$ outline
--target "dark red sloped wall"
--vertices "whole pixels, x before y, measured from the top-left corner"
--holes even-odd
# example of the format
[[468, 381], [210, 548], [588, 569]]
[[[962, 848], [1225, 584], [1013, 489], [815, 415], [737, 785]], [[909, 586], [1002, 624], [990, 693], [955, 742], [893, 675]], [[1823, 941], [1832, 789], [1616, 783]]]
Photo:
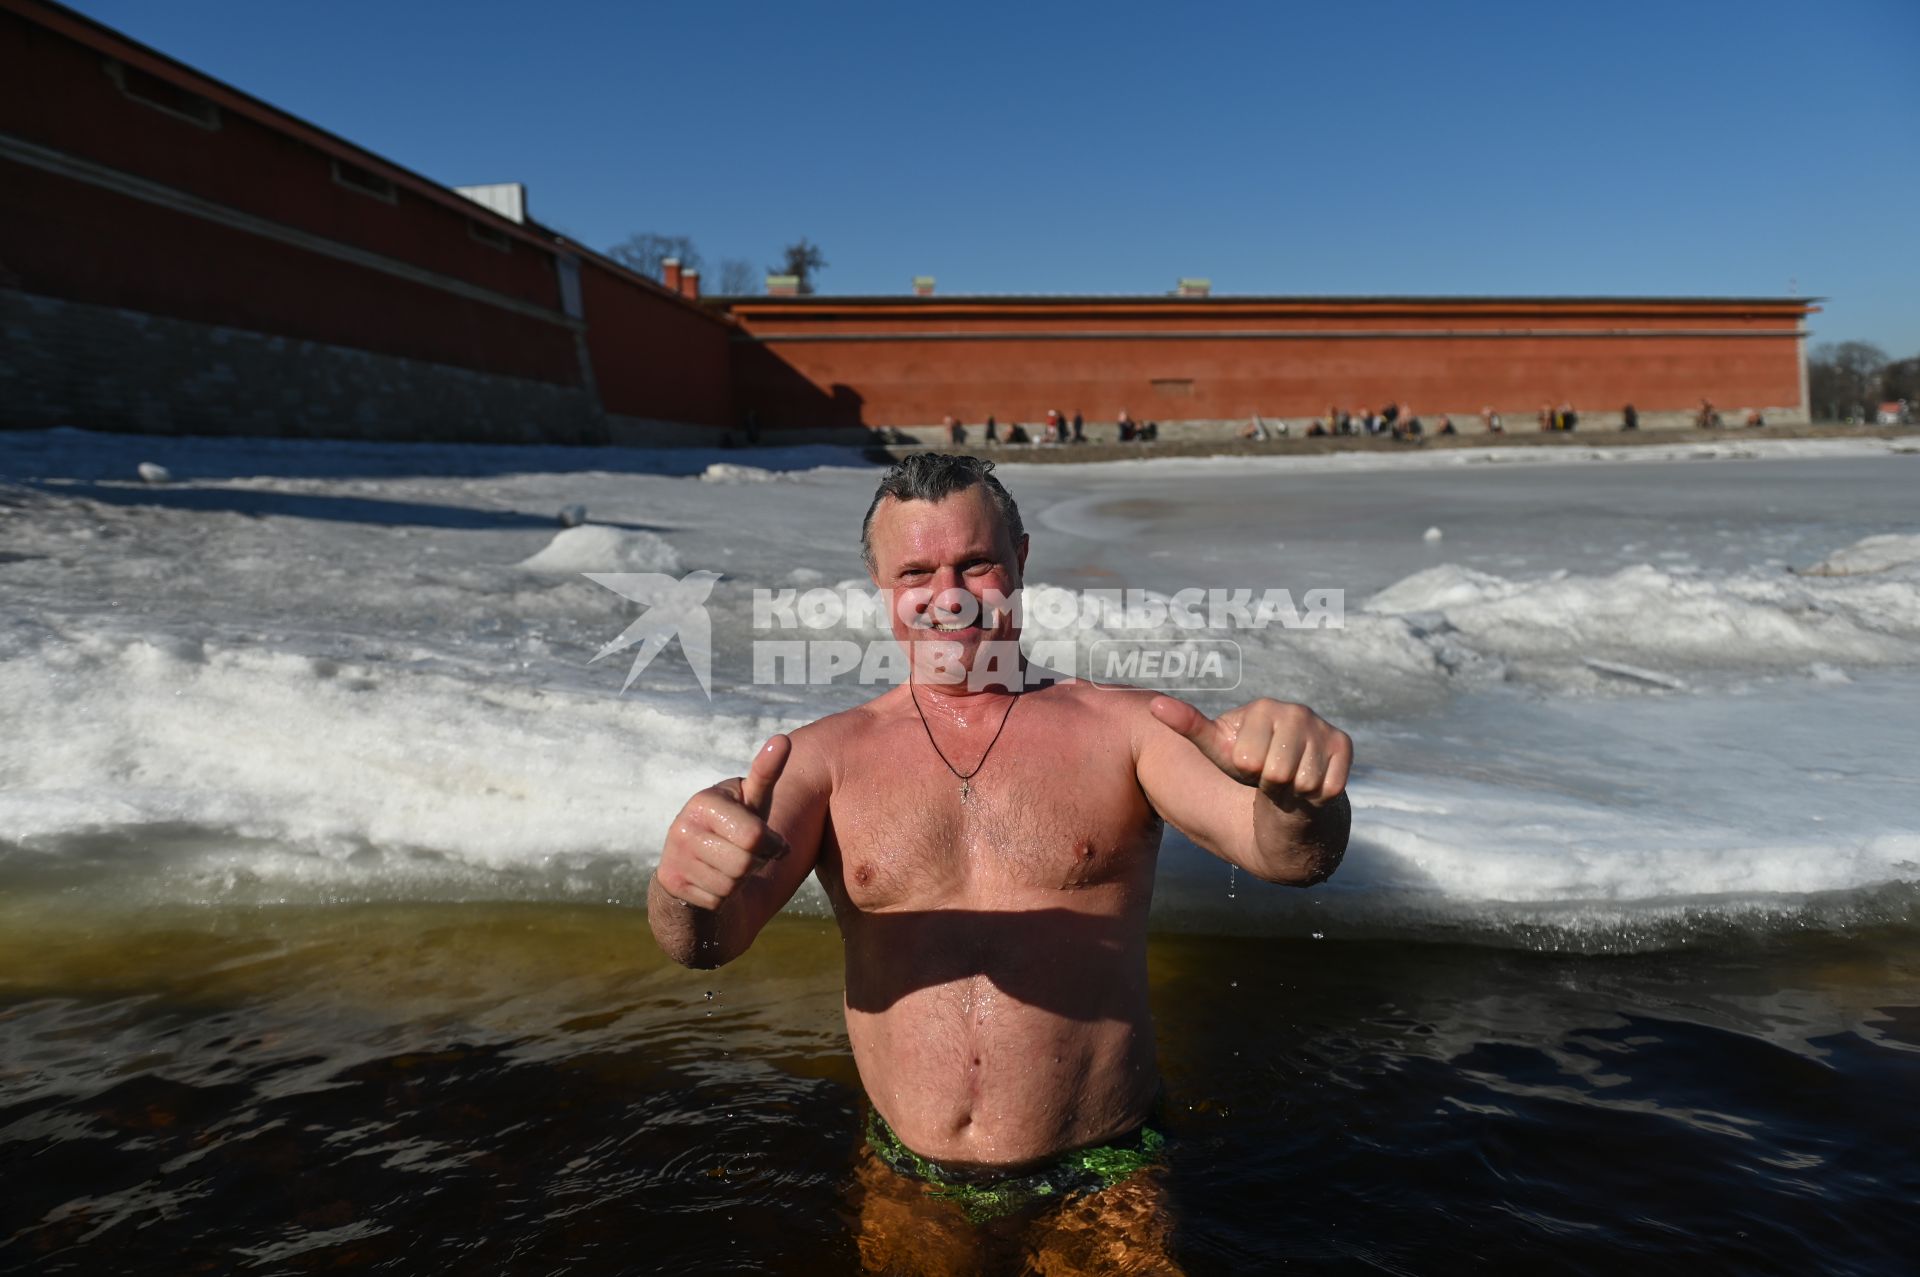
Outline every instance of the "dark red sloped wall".
[[716, 426], [734, 424], [731, 419], [729, 324], [697, 311], [669, 295], [658, 294], [624, 277], [621, 273], [589, 259], [582, 263], [581, 275], [588, 344], [602, 403], [607, 412], [633, 417]]
[[571, 328], [338, 260], [45, 172], [0, 161], [0, 285], [67, 300], [112, 306], [560, 384], [578, 385], [580, 371]]
[[[403, 261], [553, 310], [561, 306], [551, 256], [536, 244], [517, 239], [506, 252], [473, 238], [467, 212], [402, 188], [390, 204], [335, 182], [331, 155], [290, 134], [227, 109], [220, 112], [220, 128], [209, 130], [130, 98], [107, 76], [107, 54], [4, 11], [0, 15], [0, 129], [24, 140], [188, 192], [203, 199]], [[477, 205], [478, 220], [492, 224]]]

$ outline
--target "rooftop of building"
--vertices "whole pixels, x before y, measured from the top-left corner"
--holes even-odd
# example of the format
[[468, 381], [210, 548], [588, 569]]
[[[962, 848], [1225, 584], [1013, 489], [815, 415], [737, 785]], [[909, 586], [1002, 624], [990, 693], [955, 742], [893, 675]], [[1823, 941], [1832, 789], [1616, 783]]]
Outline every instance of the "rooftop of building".
[[916, 295], [912, 294], [814, 294], [798, 295], [710, 295], [709, 300], [731, 306], [760, 305], [828, 307], [905, 306], [936, 308], [944, 305], [985, 306], [1143, 304], [1203, 307], [1211, 305], [1336, 306], [1390, 305], [1395, 306], [1614, 306], [1815, 307], [1824, 297], [1731, 297], [1709, 296], [1571, 295], [1217, 294], [1206, 295], [1114, 293], [1004, 293]]

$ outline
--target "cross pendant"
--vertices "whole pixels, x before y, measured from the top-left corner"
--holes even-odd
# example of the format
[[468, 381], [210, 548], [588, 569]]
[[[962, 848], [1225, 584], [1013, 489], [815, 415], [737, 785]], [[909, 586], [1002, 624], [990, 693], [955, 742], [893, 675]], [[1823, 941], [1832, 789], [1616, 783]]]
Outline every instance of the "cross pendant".
[[962, 779], [959, 791], [961, 803], [970, 805], [971, 795], [970, 782], [966, 779]]

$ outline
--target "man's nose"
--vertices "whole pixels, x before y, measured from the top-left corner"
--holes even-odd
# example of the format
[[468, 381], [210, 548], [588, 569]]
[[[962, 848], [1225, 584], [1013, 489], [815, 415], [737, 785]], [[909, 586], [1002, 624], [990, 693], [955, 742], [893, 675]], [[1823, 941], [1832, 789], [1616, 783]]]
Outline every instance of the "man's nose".
[[931, 611], [937, 614], [942, 623], [970, 624], [978, 619], [980, 612], [980, 601], [962, 585], [956, 584], [938, 590], [929, 605]]

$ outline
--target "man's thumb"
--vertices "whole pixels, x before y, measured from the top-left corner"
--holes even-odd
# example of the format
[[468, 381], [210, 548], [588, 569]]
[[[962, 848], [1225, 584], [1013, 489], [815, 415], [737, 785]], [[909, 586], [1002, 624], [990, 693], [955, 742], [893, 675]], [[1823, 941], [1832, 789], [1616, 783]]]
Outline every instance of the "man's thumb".
[[1172, 697], [1163, 695], [1155, 698], [1150, 704], [1150, 710], [1156, 718], [1171, 729], [1190, 740], [1207, 758], [1218, 766], [1226, 767], [1221, 751], [1220, 732], [1217, 724], [1192, 705]]
[[742, 784], [742, 802], [762, 818], [767, 816], [771, 807], [774, 788], [791, 755], [791, 740], [786, 734], [776, 734], [769, 739], [757, 753]]

